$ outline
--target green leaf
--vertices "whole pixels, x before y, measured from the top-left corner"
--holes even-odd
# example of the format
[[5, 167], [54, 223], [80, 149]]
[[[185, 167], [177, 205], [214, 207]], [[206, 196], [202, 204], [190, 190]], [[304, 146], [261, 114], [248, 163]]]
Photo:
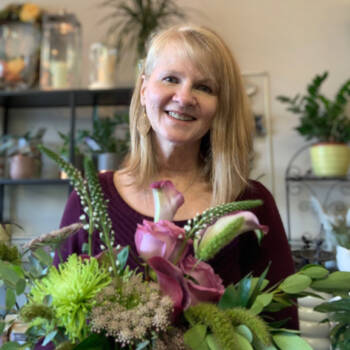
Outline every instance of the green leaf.
[[337, 271], [328, 275], [328, 277], [324, 279], [314, 281], [311, 285], [311, 288], [320, 291], [332, 293], [344, 292], [348, 292], [350, 289], [350, 272]]
[[21, 278], [20, 278], [16, 284], [16, 293], [17, 295], [21, 295], [25, 291], [26, 283], [25, 279]]
[[3, 350], [18, 350], [22, 348], [21, 345], [16, 342], [8, 342], [3, 345], [2, 346], [0, 349]]
[[209, 350], [209, 348], [206, 342], [207, 326], [203, 325], [197, 324], [184, 333], [184, 341], [185, 345], [189, 346], [192, 350]]
[[298, 272], [305, 275], [313, 279], [318, 279], [325, 278], [329, 273], [329, 271], [323, 267], [319, 265], [316, 265], [310, 264], [305, 266]]
[[312, 282], [311, 278], [305, 275], [299, 274], [298, 273], [288, 277], [279, 285], [279, 289], [289, 294], [294, 294], [299, 293], [303, 291], [307, 288], [309, 287]]
[[3, 279], [5, 283], [8, 283], [14, 287], [18, 281], [19, 277], [12, 265], [11, 265], [0, 260], [0, 273], [1, 279]]
[[273, 293], [265, 293], [258, 295], [258, 296], [250, 309], [255, 315], [257, 315], [262, 312], [264, 308], [272, 302], [273, 298]]
[[80, 343], [75, 347], [74, 346], [74, 350], [108, 350], [110, 349], [110, 345], [106, 337], [102, 335], [98, 334], [91, 334], [90, 336]]
[[243, 324], [236, 327], [236, 329], [237, 333], [241, 335], [247, 339], [249, 343], [252, 343], [253, 339], [253, 334], [249, 328], [245, 325]]
[[15, 304], [16, 302], [16, 297], [15, 293], [12, 289], [8, 288], [7, 287], [6, 294], [6, 308], [7, 310], [11, 310]]
[[326, 302], [318, 305], [313, 309], [319, 312], [331, 312], [342, 311], [346, 311], [350, 313], [350, 298], [345, 298], [347, 299], [343, 299], [336, 301]]
[[[224, 350], [224, 349], [220, 344], [219, 342], [213, 334], [208, 334], [205, 340], [207, 345], [210, 350]], [[201, 348], [200, 348], [201, 350], [203, 349]]]
[[125, 266], [126, 265], [129, 254], [129, 246], [126, 246], [119, 252], [117, 256], [117, 260], [119, 263], [118, 268], [122, 270]]
[[49, 253], [48, 253], [42, 248], [37, 248], [33, 253], [34, 256], [42, 263], [46, 266], [51, 266], [52, 264], [52, 258]]
[[293, 334], [281, 333], [280, 334], [276, 334], [272, 336], [273, 339], [277, 346], [282, 350], [313, 350], [307, 342], [299, 336]]
[[221, 298], [218, 304], [218, 307], [223, 310], [232, 308], [238, 306], [239, 306], [238, 293], [234, 285], [231, 284], [226, 288], [224, 293]]
[[46, 335], [42, 343], [42, 346], [46, 346], [50, 341], [52, 341], [58, 332], [57, 330], [53, 330], [55, 331], [51, 331], [48, 335]]
[[0, 320], [0, 334], [2, 334], [3, 333], [6, 326], [6, 322], [2, 320]]

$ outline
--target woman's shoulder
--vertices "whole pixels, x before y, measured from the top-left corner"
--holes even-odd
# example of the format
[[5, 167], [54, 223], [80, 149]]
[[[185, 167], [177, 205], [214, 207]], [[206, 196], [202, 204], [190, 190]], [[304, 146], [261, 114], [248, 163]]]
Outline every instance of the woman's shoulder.
[[261, 182], [254, 180], [249, 180], [247, 185], [245, 189], [239, 197], [239, 200], [260, 199], [265, 200], [269, 199], [270, 200], [274, 198], [268, 188], [264, 186]]

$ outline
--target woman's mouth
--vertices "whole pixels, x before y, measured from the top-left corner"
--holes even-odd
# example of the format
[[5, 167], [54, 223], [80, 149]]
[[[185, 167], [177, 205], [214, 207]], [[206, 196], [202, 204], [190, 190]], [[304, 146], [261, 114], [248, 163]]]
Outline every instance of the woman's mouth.
[[167, 114], [171, 117], [178, 120], [185, 121], [192, 121], [196, 119], [188, 115], [172, 111], [166, 111]]

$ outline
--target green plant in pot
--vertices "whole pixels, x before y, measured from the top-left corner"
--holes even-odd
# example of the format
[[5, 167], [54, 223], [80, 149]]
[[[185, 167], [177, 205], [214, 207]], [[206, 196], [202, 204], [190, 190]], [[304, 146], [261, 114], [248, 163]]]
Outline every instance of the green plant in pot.
[[92, 130], [81, 130], [78, 132], [79, 138], [84, 139], [86, 144], [97, 159], [97, 167], [99, 171], [108, 170], [114, 170], [117, 168], [129, 149], [128, 115], [116, 113], [113, 117], [98, 117], [96, 110], [93, 122]]
[[350, 92], [350, 80], [348, 80], [340, 86], [333, 99], [328, 98], [320, 92], [322, 84], [328, 78], [328, 72], [325, 72], [321, 75], [316, 75], [308, 86], [305, 95], [298, 94], [294, 97], [278, 96], [277, 100], [288, 105], [287, 110], [300, 116], [300, 124], [295, 128], [307, 141], [311, 140], [315, 141], [310, 150], [312, 169], [315, 175], [329, 177], [346, 175], [350, 164], [350, 150], [347, 144], [350, 140], [350, 120], [346, 114], [346, 107]]
[[164, 26], [168, 26], [171, 21], [175, 19], [185, 19], [184, 11], [178, 6], [174, 0], [106, 0], [102, 2], [102, 6], [108, 9], [109, 14], [102, 19], [100, 23], [111, 23], [107, 32], [107, 37], [115, 37], [115, 45], [118, 51], [118, 60], [123, 54], [131, 49], [136, 49], [138, 59], [142, 59], [145, 54], [145, 47], [150, 35]]
[[38, 145], [42, 143], [42, 139], [46, 131], [44, 127], [35, 132], [29, 131], [22, 136], [14, 136], [8, 135], [7, 154], [10, 160], [9, 173], [11, 179], [20, 179], [35, 178], [40, 176], [41, 168], [41, 152], [37, 149]]

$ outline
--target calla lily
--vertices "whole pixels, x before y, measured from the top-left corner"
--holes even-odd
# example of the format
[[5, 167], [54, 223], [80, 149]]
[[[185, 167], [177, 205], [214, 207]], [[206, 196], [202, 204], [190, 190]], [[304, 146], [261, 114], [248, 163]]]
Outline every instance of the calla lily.
[[184, 198], [182, 194], [178, 191], [176, 189], [170, 180], [156, 182], [151, 184], [153, 195], [155, 207], [154, 222], [158, 222], [160, 220], [165, 220], [172, 221], [175, 214], [178, 209], [184, 202]]
[[194, 249], [196, 257], [201, 260], [207, 261], [214, 257], [218, 252], [232, 241], [236, 237], [245, 232], [254, 230], [260, 239], [261, 233], [266, 234], [268, 231], [268, 227], [260, 224], [256, 215], [248, 211], [240, 211], [233, 214], [224, 216], [220, 218], [214, 223], [199, 233], [194, 242]]

